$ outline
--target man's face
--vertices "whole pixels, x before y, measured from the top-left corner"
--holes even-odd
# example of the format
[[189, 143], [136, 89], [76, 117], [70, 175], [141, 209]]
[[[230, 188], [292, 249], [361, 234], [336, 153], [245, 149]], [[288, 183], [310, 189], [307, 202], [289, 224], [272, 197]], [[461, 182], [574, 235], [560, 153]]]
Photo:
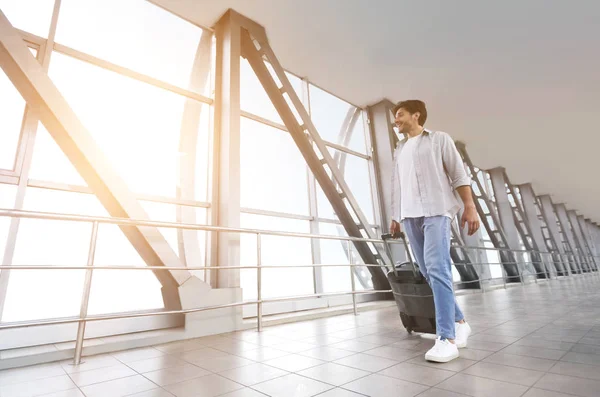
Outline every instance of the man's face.
[[401, 133], [409, 132], [412, 128], [418, 124], [419, 113], [411, 114], [403, 108], [397, 110], [395, 117], [395, 123]]

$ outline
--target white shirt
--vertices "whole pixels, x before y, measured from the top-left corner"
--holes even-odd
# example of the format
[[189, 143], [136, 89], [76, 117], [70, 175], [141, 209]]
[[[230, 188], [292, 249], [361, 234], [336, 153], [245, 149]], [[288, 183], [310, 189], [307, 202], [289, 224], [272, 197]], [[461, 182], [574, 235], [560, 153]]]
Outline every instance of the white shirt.
[[454, 193], [454, 189], [471, 184], [471, 180], [466, 171], [461, 157], [451, 137], [444, 132], [424, 130], [422, 134], [413, 138], [401, 140], [394, 153], [394, 169], [392, 181], [392, 219], [398, 221], [408, 218], [443, 216], [454, 218], [461, 207]]

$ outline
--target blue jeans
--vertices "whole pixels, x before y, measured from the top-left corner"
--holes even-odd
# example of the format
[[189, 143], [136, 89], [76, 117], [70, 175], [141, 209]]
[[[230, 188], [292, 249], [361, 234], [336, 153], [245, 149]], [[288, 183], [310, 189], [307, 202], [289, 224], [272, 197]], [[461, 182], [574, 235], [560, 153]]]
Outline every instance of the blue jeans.
[[402, 221], [403, 228], [408, 238], [417, 263], [421, 272], [433, 291], [436, 317], [437, 335], [448, 339], [455, 339], [455, 322], [463, 320], [464, 316], [455, 300], [451, 267], [452, 265], [450, 254], [451, 220], [443, 215], [433, 217], [407, 218]]

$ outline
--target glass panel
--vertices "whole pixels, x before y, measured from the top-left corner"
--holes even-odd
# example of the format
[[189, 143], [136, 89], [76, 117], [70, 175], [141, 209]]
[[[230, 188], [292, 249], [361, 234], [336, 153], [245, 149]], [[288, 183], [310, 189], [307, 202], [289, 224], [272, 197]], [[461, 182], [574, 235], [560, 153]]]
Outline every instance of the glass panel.
[[23, 30], [44, 38], [48, 36], [51, 22], [54, 5], [54, 0], [0, 0], [0, 8], [15, 28]]
[[86, 186], [86, 183], [75, 168], [43, 125], [39, 122], [36, 135], [34, 149], [29, 177], [34, 179], [62, 183], [81, 186]]
[[26, 103], [18, 91], [6, 75], [2, 69], [0, 69], [0, 169], [4, 169], [13, 170], [20, 137], [23, 118]]
[[[14, 204], [17, 190], [17, 185], [12, 185], [4, 184], [0, 183], [0, 208], [11, 209], [9, 208], [14, 208]], [[8, 236], [11, 219], [12, 218], [0, 216], [0, 255], [4, 256], [4, 252]]]
[[[335, 159], [339, 156], [338, 164], [340, 164], [340, 170], [344, 176], [346, 183], [349, 187], [360, 208], [370, 223], [374, 223], [374, 218], [368, 161], [362, 158], [341, 152], [336, 150], [330, 149], [330, 153]], [[329, 201], [318, 183], [317, 184], [317, 195], [318, 211], [319, 217], [324, 218], [336, 219], [337, 218]]]
[[[249, 63], [246, 59], [242, 58], [240, 64], [240, 98], [242, 110], [267, 119], [278, 123], [283, 124], [283, 122], [276, 110], [269, 97]], [[286, 72], [286, 75], [300, 99], [302, 98], [302, 83], [301, 79], [291, 74]], [[271, 71], [271, 75], [276, 76], [269, 62], [265, 62], [267, 68]]]
[[[349, 291], [351, 290], [350, 270], [349, 267], [339, 267], [322, 267], [323, 292], [328, 293], [334, 292]], [[321, 264], [349, 264], [348, 251], [348, 241], [327, 240], [323, 239], [319, 240], [321, 255]], [[325, 223], [319, 223], [319, 234], [326, 235], [333, 235], [346, 236], [347, 234], [341, 225]], [[356, 287], [361, 286], [360, 282], [356, 281]]]
[[241, 122], [241, 203], [242, 207], [308, 215], [309, 211], [307, 176], [307, 168], [304, 160], [291, 137], [285, 132], [242, 117]]
[[[169, 92], [116, 74], [60, 54], [55, 53], [50, 69], [50, 75], [70, 104], [77, 115], [92, 135], [101, 151], [106, 155], [112, 166], [134, 192], [163, 196], [175, 197], [179, 164], [179, 139], [185, 98]], [[34, 178], [49, 179], [60, 182], [69, 182], [74, 176], [67, 177], [67, 168], [57, 175], [56, 171], [42, 170], [38, 167], [50, 168], [48, 158], [51, 154], [47, 152], [50, 145], [46, 142], [36, 149], [38, 160], [34, 154]], [[207, 145], [209, 116], [201, 120], [199, 144]], [[198, 152], [197, 162], [208, 169], [208, 151]], [[202, 198], [206, 198], [206, 184], [198, 186], [198, 191]], [[209, 106], [202, 106], [202, 113], [208, 114]], [[55, 158], [61, 156], [54, 151]]]
[[203, 33], [202, 29], [146, 1], [140, 0], [119, 1], [91, 0], [62, 0], [55, 41], [59, 43], [175, 85], [187, 88], [199, 43]]
[[351, 131], [352, 135], [351, 139], [344, 138], [342, 128], [347, 128], [344, 123], [354, 112], [356, 108], [348, 103], [330, 94], [311, 84], [310, 89], [311, 118], [322, 139], [348, 147], [356, 151], [366, 153], [364, 124], [362, 119], [362, 115], [359, 117], [355, 126]]
[[[2, 321], [20, 321], [71, 316], [76, 316], [79, 312], [85, 274], [85, 270], [12, 270], [10, 277]], [[22, 219], [18, 231], [13, 261], [13, 265], [39, 265], [84, 266], [87, 262], [91, 233], [90, 223], [29, 219]], [[92, 215], [103, 215], [103, 211], [95, 196], [80, 193], [53, 191], [45, 189], [28, 188], [25, 197], [24, 210], [58, 212]]]
[[[161, 291], [161, 285], [151, 270], [100, 270], [94, 272], [89, 309], [89, 314], [103, 314], [132, 311], [159, 309], [164, 307]], [[118, 266], [129, 266], [144, 267], [145, 263], [126, 237], [116, 225], [101, 225], [99, 230], [97, 251], [95, 265]], [[176, 222], [176, 205], [163, 203], [139, 201], [151, 220], [155, 221]], [[177, 229], [165, 228], [158, 228], [176, 254], [178, 254]], [[204, 232], [199, 232], [198, 239], [202, 262], [194, 265], [202, 266], [204, 262], [205, 236]], [[202, 208], [197, 208], [197, 223], [205, 223], [206, 215], [206, 210]], [[131, 286], [135, 286], [135, 294], [131, 294]]]
[[[262, 274], [262, 294], [263, 298], [314, 294], [313, 273], [313, 268], [281, 268], [279, 269], [263, 269]], [[301, 265], [305, 266], [312, 264], [311, 246], [310, 239], [302, 238], [271, 236], [263, 235], [261, 243], [262, 265]], [[300, 220], [280, 218], [249, 214], [241, 214], [241, 227], [268, 230], [309, 233], [309, 222]], [[240, 257], [242, 266], [257, 266], [256, 236], [249, 234], [241, 234], [241, 250]], [[241, 285], [243, 289], [243, 300], [255, 300], [257, 296], [256, 275], [256, 269], [241, 269]]]

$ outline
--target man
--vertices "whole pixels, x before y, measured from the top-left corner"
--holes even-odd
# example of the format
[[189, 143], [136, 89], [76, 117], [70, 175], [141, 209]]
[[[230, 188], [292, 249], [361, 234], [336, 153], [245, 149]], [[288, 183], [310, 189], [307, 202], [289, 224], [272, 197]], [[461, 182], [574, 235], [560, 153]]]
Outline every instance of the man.
[[466, 347], [471, 330], [455, 299], [453, 285], [450, 251], [451, 223], [461, 208], [453, 191], [458, 192], [464, 205], [461, 228], [468, 224], [468, 235], [472, 235], [479, 229], [479, 221], [470, 186], [471, 181], [465, 170], [462, 160], [451, 137], [444, 132], [430, 131], [424, 128], [427, 116], [425, 103], [419, 100], [408, 100], [399, 103], [394, 107], [395, 123], [404, 139], [399, 142], [394, 154], [394, 166], [392, 184], [392, 221], [390, 229], [391, 234], [400, 233], [402, 224], [421, 272], [433, 290], [436, 316], [437, 339], [434, 346], [425, 355], [426, 361], [447, 362], [459, 357], [458, 348]]

